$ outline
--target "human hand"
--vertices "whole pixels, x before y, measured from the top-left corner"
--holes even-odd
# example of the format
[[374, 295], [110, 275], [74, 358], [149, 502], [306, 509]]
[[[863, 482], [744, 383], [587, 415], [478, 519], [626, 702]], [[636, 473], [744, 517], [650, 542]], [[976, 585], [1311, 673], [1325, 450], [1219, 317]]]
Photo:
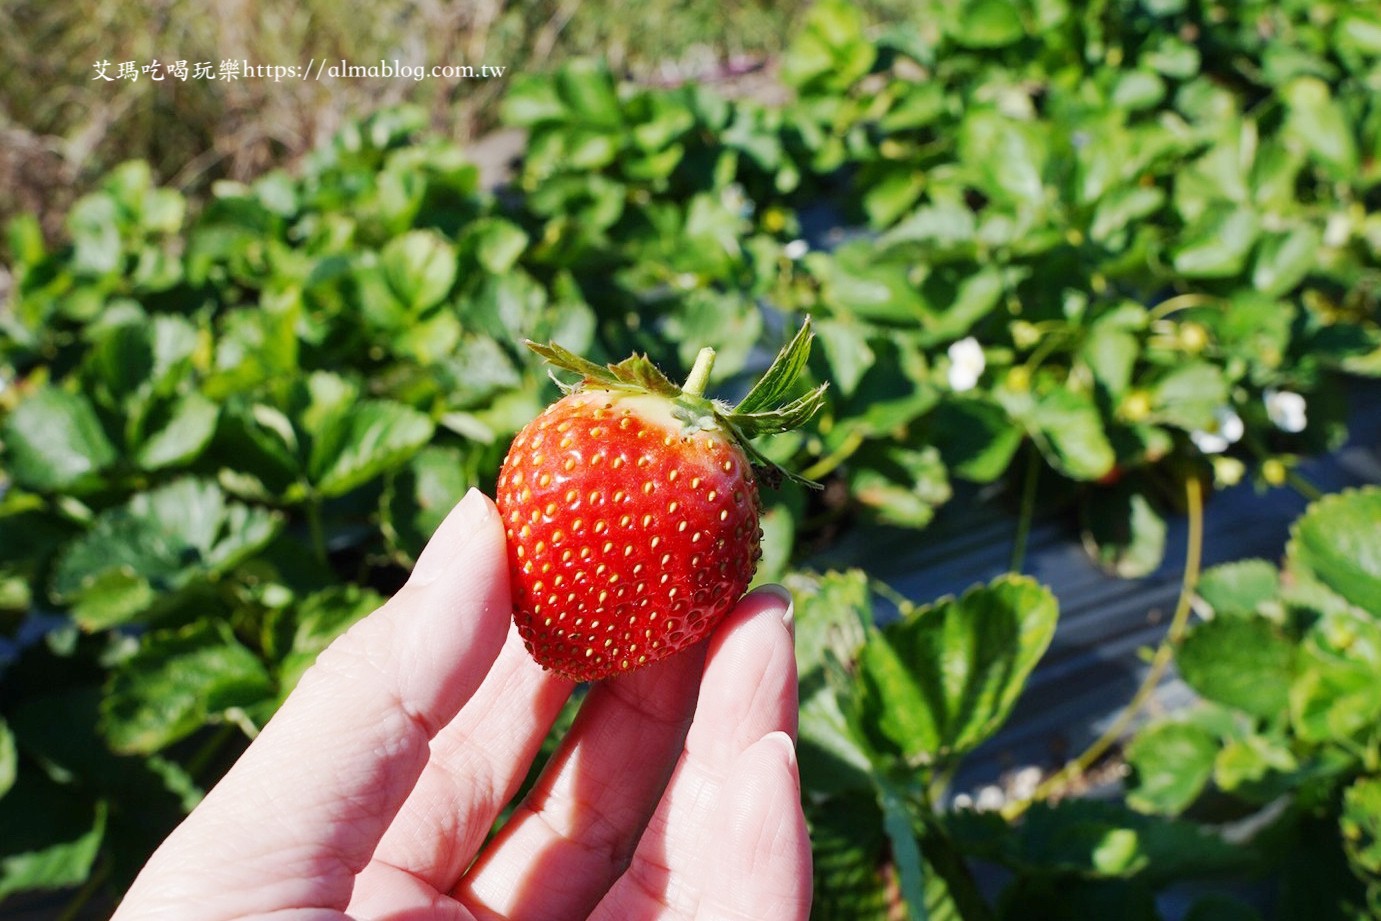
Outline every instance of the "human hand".
[[503, 531], [493, 503], [473, 489], [440, 526], [400, 592], [328, 648], [238, 762], [154, 854], [121, 903], [114, 920], [268, 918], [321, 921], [349, 916], [388, 919], [678, 919], [682, 918], [805, 919], [810, 906], [811, 859], [793, 751], [798, 695], [788, 600], [778, 589], [749, 593], [706, 644], [675, 657], [591, 688], [575, 722], [530, 794], [488, 844], [486, 839], [499, 812], [514, 795], [573, 684], [533, 663], [512, 627]]

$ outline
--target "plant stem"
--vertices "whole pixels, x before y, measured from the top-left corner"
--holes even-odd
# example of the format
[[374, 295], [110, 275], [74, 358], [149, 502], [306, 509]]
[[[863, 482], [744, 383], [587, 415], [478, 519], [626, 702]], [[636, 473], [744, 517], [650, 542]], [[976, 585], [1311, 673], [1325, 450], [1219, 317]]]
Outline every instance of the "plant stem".
[[923, 820], [924, 832], [920, 839], [920, 846], [929, 870], [941, 881], [949, 901], [964, 921], [991, 921], [994, 915], [962, 853], [940, 824], [933, 817]]
[[1024, 479], [1021, 505], [1010, 566], [1010, 572], [1022, 573], [1033, 518], [1040, 467], [1040, 452], [1032, 442], [1028, 454], [1028, 460]]
[[218, 726], [186, 763], [184, 767], [189, 776], [198, 782], [205, 780], [204, 773], [218, 752], [234, 733], [237, 728], [232, 724], [227, 723]]
[[1225, 303], [1223, 298], [1196, 292], [1190, 292], [1177, 295], [1159, 303], [1149, 312], [1148, 320], [1158, 320], [1180, 310], [1198, 307], [1223, 307]]
[[869, 577], [869, 584], [872, 591], [895, 606], [901, 616], [906, 616], [916, 609], [916, 604], [885, 581], [875, 577]]
[[72, 921], [77, 918], [109, 876], [111, 871], [111, 862], [108, 857], [103, 856], [100, 861], [82, 886], [65, 905], [61, 913], [57, 916], [56, 921]]
[[1045, 799], [1061, 790], [1082, 774], [1121, 738], [1135, 717], [1150, 699], [1169, 665], [1187, 626], [1193, 593], [1197, 584], [1202, 558], [1203, 536], [1203, 511], [1202, 488], [1199, 480], [1191, 475], [1185, 482], [1188, 524], [1188, 536], [1185, 567], [1176, 608], [1166, 635], [1156, 650], [1149, 669], [1133, 698], [1115, 721], [1079, 756], [1040, 784], [1029, 798], [1008, 804], [1002, 809], [1002, 817], [1010, 822], [1020, 817], [1034, 802]]
[[681, 391], [685, 394], [694, 397], [703, 397], [715, 359], [715, 352], [713, 348], [705, 347], [699, 351], [689, 376]]
[[328, 554], [321, 514], [320, 501], [313, 494], [306, 503], [306, 513], [314, 554], [318, 561], [324, 564], [328, 562]]
[[1314, 502], [1323, 497], [1323, 491], [1294, 469], [1288, 469], [1286, 477], [1286, 482], [1307, 501]]
[[864, 434], [859, 430], [851, 431], [836, 449], [828, 455], [822, 458], [805, 470], [801, 475], [808, 480], [819, 480], [833, 471], [850, 457], [861, 447], [865, 440]]

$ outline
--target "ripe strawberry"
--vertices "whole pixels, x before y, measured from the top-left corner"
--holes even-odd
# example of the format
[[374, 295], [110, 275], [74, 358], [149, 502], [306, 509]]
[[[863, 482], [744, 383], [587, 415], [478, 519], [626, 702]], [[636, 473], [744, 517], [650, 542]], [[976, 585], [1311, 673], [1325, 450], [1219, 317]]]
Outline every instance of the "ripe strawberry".
[[498, 478], [497, 504], [507, 529], [515, 623], [530, 653], [541, 665], [576, 681], [592, 681], [638, 668], [695, 644], [714, 628], [748, 588], [760, 556], [759, 495], [753, 465], [777, 469], [747, 441], [754, 436], [785, 431], [806, 422], [822, 405], [823, 386], [789, 402], [784, 400], [806, 360], [812, 336], [807, 322], [740, 404], [732, 408], [701, 396], [715, 355], [703, 349], [685, 387], [676, 387], [642, 355], [605, 367], [581, 358], [556, 345], [527, 344], [555, 366], [581, 374], [584, 379], [515, 436]]

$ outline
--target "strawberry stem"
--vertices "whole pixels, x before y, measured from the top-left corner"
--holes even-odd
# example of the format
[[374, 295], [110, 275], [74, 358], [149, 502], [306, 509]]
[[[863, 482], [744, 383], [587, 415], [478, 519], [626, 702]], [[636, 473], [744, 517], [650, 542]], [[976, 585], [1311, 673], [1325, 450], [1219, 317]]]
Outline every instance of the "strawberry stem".
[[700, 350], [685, 384], [682, 388], [682, 393], [694, 397], [703, 397], [715, 359], [715, 352], [713, 348], [705, 347]]

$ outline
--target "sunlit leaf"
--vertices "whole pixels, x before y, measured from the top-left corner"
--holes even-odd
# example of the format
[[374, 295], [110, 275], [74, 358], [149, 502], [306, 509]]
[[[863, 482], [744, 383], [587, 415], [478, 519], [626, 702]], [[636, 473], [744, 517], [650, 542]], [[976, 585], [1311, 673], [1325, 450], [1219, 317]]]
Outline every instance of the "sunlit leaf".
[[864, 646], [859, 660], [858, 717], [876, 747], [904, 758], [944, 763], [982, 742], [1002, 725], [1052, 636], [1059, 611], [1054, 597], [1033, 580], [1008, 575], [956, 598], [939, 601], [885, 628]]
[[6, 451], [6, 468], [17, 483], [39, 490], [54, 491], [75, 488], [109, 466], [116, 458], [115, 449], [102, 428], [91, 403], [84, 395], [47, 386], [26, 399], [6, 418], [3, 428], [3, 441]]
[[1219, 749], [1218, 740], [1204, 728], [1188, 721], [1165, 721], [1139, 732], [1127, 749], [1127, 759], [1134, 773], [1134, 780], [1128, 793], [1128, 804], [1142, 811], [1171, 815], [1176, 815], [1193, 803], [1213, 775], [1214, 761]]
[[1329, 588], [1365, 610], [1381, 616], [1381, 488], [1367, 488], [1328, 496], [1317, 502], [1294, 524], [1288, 551], [1291, 560], [1314, 573]]
[[263, 664], [245, 647], [239, 643], [224, 624], [200, 622], [181, 629], [153, 632], [142, 638], [138, 651], [115, 670], [102, 705], [102, 728], [114, 751], [152, 753], [191, 733], [232, 707], [248, 707], [260, 703], [270, 696], [274, 687]]

